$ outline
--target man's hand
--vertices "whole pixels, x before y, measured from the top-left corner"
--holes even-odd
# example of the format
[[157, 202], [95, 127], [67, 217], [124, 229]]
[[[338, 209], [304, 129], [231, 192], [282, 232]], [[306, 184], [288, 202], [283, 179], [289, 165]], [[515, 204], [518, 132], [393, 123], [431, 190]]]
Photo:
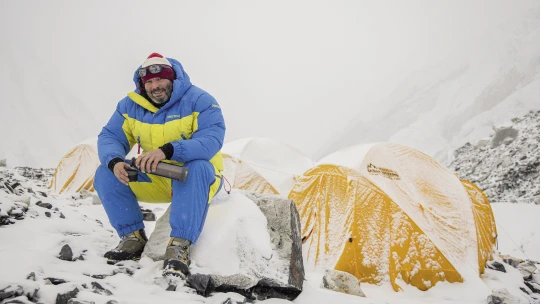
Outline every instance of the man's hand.
[[127, 186], [129, 185], [128, 182], [129, 184], [128, 172], [127, 174], [126, 168], [130, 168], [130, 165], [124, 162], [119, 162], [117, 163], [116, 163], [113, 169], [113, 171], [114, 175], [118, 178], [120, 182]]
[[158, 163], [163, 160], [167, 158], [161, 149], [157, 149], [152, 151], [145, 153], [141, 155], [136, 159], [135, 164], [140, 170], [146, 173], [150, 173], [155, 171], [157, 168]]

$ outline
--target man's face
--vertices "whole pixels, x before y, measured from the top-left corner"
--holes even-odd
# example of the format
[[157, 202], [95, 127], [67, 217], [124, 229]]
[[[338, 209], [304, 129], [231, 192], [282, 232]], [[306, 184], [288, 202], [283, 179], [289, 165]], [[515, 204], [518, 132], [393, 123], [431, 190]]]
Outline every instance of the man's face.
[[172, 92], [172, 83], [169, 79], [156, 78], [152, 78], [145, 82], [144, 85], [146, 91], [148, 95], [153, 102], [157, 104], [162, 104], [168, 102], [171, 96]]

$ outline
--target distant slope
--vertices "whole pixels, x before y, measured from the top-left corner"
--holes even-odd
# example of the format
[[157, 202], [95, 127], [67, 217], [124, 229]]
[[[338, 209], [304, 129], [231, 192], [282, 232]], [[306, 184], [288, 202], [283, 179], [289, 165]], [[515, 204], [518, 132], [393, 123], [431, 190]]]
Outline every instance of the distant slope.
[[490, 134], [493, 126], [503, 123], [514, 117], [523, 115], [530, 109], [540, 108], [540, 6], [526, 15], [508, 22], [467, 46], [459, 54], [453, 54], [436, 66], [425, 70], [415, 72], [389, 95], [378, 103], [376, 114], [369, 116], [359, 113], [357, 123], [344, 132], [332, 143], [321, 149], [317, 156], [321, 157], [342, 147], [354, 144], [378, 141], [389, 141], [407, 145], [429, 154], [445, 164], [452, 160], [451, 152], [468, 141], [481, 138]]

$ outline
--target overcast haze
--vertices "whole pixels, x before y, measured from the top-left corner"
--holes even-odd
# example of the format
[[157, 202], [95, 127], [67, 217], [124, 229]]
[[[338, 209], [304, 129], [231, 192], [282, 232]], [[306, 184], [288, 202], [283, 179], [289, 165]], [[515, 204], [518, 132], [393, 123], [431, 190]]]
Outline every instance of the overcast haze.
[[379, 103], [412, 73], [434, 65], [457, 49], [462, 51], [506, 20], [523, 14], [534, 5], [534, 1], [278, 1], [266, 2], [244, 1], [208, 1], [204, 3], [183, 1], [10, 1], [0, 0], [0, 53], [3, 63], [0, 78], [3, 95], [0, 116], [0, 158], [8, 158], [8, 166], [23, 165], [53, 167], [71, 146], [97, 135], [112, 113], [118, 101], [135, 87], [131, 79], [134, 70], [153, 51], [181, 61], [193, 83], [211, 93], [222, 106], [227, 126], [226, 141], [252, 136], [272, 138], [294, 146], [313, 159], [320, 157], [317, 153], [348, 126], [362, 120], [362, 115], [376, 115]]

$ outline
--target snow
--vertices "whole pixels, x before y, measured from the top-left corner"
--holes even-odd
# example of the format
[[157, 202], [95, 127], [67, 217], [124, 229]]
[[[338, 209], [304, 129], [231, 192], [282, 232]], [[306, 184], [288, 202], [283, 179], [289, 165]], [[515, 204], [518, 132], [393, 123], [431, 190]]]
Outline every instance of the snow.
[[[119, 274], [98, 280], [87, 275], [110, 274], [119, 266], [106, 265], [103, 252], [117, 245], [118, 239], [108, 221], [102, 206], [92, 204], [91, 198], [79, 199], [59, 196], [49, 200], [66, 216], [61, 220], [55, 212], [50, 219], [44, 216], [45, 209], [31, 204], [31, 216], [12, 225], [0, 227], [2, 246], [0, 253], [0, 289], [12, 284], [39, 286], [39, 297], [46, 303], [54, 303], [57, 293], [68, 291], [84, 283], [88, 285], [93, 281], [99, 282], [103, 287], [112, 291], [114, 295], [109, 297], [84, 290], [77, 297], [102, 303], [111, 299], [118, 299], [122, 303], [147, 303], [151, 302], [170, 303], [181, 301], [185, 303], [218, 303], [225, 295], [219, 294], [207, 299], [192, 293], [186, 293], [187, 287], [175, 292], [166, 291], [153, 281], [161, 276], [160, 263], [144, 258], [140, 261], [134, 275]], [[482, 303], [492, 288], [504, 287], [519, 295], [518, 280], [521, 276], [518, 270], [506, 265], [507, 274], [488, 269], [482, 277], [484, 284], [479, 286], [468, 282], [460, 284], [440, 283], [425, 293], [405, 284], [403, 292], [396, 293], [386, 284], [379, 286], [362, 284], [366, 299], [346, 295], [320, 289], [322, 272], [307, 272], [304, 290], [294, 303], [325, 303], [329, 301], [347, 303]], [[268, 236], [265, 221], [260, 212], [240, 195], [233, 192], [230, 197], [226, 194], [210, 208], [208, 222], [193, 254], [207, 262], [199, 267], [211, 267], [224, 273], [236, 267], [232, 252], [237, 249], [226, 246], [232, 236], [252, 238], [256, 251], [268, 252], [269, 248], [264, 248], [263, 241], [257, 242], [257, 238]], [[503, 227], [510, 236], [500, 238], [499, 251], [517, 256], [521, 254], [532, 259], [539, 259], [540, 239], [534, 220], [540, 217], [540, 205], [494, 204], [493, 208], [499, 228]], [[252, 220], [244, 222], [242, 226], [231, 227], [235, 234], [222, 234], [233, 221], [227, 218], [238, 216], [222, 211], [223, 204], [235, 204], [244, 215], [250, 215]], [[84, 259], [72, 262], [59, 260], [57, 256], [63, 244], [69, 244], [73, 250], [74, 257], [84, 254]], [[46, 285], [42, 279], [46, 277], [61, 278], [69, 282], [61, 285]], [[162, 213], [167, 204], [144, 204], [143, 208], [151, 208], [157, 213]], [[213, 240], [223, 238], [222, 243], [207, 243], [206, 235], [212, 235]], [[31, 272], [35, 272], [38, 279], [35, 283], [25, 279]], [[260, 303], [287, 303], [283, 300], [272, 299]], [[152, 232], [151, 222], [145, 222], [148, 234]], [[199, 247], [205, 247], [205, 252], [198, 252]], [[515, 226], [516, 218], [520, 219]]]

